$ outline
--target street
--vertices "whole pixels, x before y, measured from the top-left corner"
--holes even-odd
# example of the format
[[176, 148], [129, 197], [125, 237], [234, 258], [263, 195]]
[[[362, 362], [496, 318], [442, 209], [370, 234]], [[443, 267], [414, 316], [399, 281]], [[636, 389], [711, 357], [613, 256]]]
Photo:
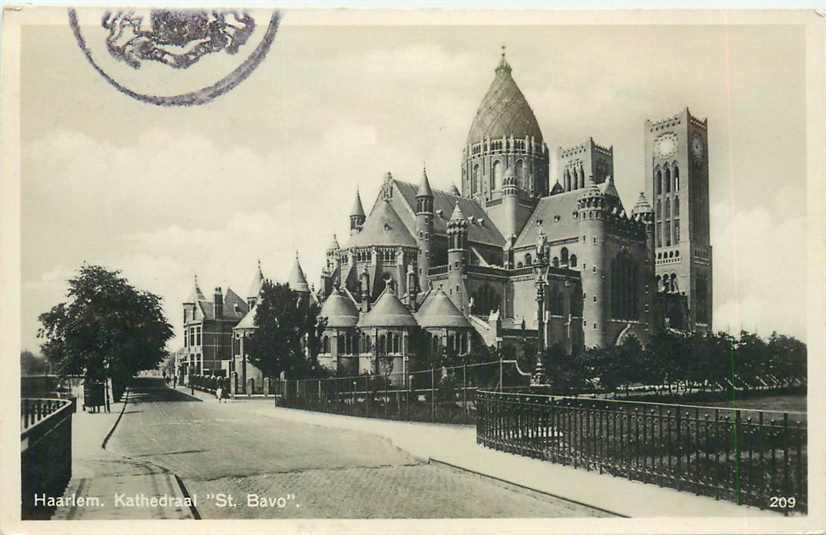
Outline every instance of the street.
[[388, 439], [367, 433], [297, 422], [293, 419], [279, 418], [274, 406], [270, 415], [273, 399], [243, 400], [220, 404], [213, 399], [200, 399], [166, 386], [161, 379], [137, 378], [126, 408], [106, 450], [124, 457], [124, 463], [152, 466], [178, 477], [190, 495], [198, 497], [197, 512], [202, 518], [370, 518], [575, 517], [606, 516], [604, 512], [528, 490], [515, 490], [492, 480], [431, 464], [394, 446]]

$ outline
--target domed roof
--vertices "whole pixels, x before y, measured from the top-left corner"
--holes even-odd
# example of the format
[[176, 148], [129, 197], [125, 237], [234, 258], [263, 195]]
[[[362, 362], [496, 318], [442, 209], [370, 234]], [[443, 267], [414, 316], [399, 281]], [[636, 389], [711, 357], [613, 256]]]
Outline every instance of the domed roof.
[[358, 323], [359, 315], [355, 305], [350, 298], [342, 294], [340, 290], [336, 288], [325, 301], [318, 316], [327, 318], [327, 327], [334, 327], [345, 328], [354, 327]]
[[388, 286], [376, 302], [371, 310], [359, 320], [358, 326], [362, 328], [369, 327], [416, 327], [417, 323], [414, 317]]
[[299, 261], [297, 252], [296, 254], [296, 258], [288, 278], [288, 283], [291, 290], [295, 291], [308, 293], [310, 290], [304, 273]]
[[418, 320], [420, 326], [426, 328], [430, 327], [469, 328], [470, 324], [462, 313], [441, 289], [437, 289], [423, 304], [417, 316]]
[[467, 139], [467, 144], [477, 143], [487, 137], [498, 138], [514, 136], [515, 138], [534, 137], [537, 142], [542, 142], [543, 138], [538, 122], [529, 104], [511, 75], [511, 68], [503, 53], [499, 64], [495, 70], [496, 75], [481, 103], [471, 125]]

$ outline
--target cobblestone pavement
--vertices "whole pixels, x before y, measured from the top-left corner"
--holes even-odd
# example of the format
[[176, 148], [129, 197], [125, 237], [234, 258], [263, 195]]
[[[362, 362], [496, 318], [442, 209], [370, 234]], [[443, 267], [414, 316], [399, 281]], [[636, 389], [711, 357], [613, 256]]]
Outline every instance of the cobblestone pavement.
[[[131, 459], [146, 461], [170, 471], [182, 479], [190, 495], [197, 496], [197, 509], [203, 518], [380, 518], [573, 517], [602, 516], [597, 510], [537, 493], [516, 490], [487, 479], [427, 463], [394, 446], [388, 439], [364, 432], [336, 429], [259, 415], [238, 405], [217, 403], [213, 400], [202, 401], [144, 379], [129, 405], [110, 443], [110, 449]], [[248, 506], [248, 495], [273, 500], [270, 507]], [[216, 498], [218, 494], [231, 495], [236, 506], [232, 507]]]

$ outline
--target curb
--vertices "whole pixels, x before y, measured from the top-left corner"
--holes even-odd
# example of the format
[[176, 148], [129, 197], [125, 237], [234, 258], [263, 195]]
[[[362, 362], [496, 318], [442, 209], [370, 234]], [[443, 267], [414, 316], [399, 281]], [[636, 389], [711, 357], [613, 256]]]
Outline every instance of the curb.
[[575, 500], [516, 483], [494, 476], [466, 468], [434, 458], [429, 458], [428, 463], [445, 467], [453, 470], [473, 475], [499, 483], [515, 490], [519, 490], [537, 494], [596, 510], [614, 516], [622, 518], [632, 518], [627, 515]]

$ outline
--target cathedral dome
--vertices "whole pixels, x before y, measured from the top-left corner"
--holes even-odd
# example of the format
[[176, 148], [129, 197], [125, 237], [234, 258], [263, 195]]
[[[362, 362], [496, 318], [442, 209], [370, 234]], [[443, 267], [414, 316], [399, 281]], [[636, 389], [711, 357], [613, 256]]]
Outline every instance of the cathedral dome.
[[544, 140], [537, 120], [529, 104], [511, 75], [511, 68], [503, 53], [499, 64], [495, 70], [496, 75], [481, 103], [471, 125], [467, 139], [467, 144], [473, 144], [481, 141], [485, 138], [499, 139], [512, 136], [518, 138], [533, 137], [539, 144]]

